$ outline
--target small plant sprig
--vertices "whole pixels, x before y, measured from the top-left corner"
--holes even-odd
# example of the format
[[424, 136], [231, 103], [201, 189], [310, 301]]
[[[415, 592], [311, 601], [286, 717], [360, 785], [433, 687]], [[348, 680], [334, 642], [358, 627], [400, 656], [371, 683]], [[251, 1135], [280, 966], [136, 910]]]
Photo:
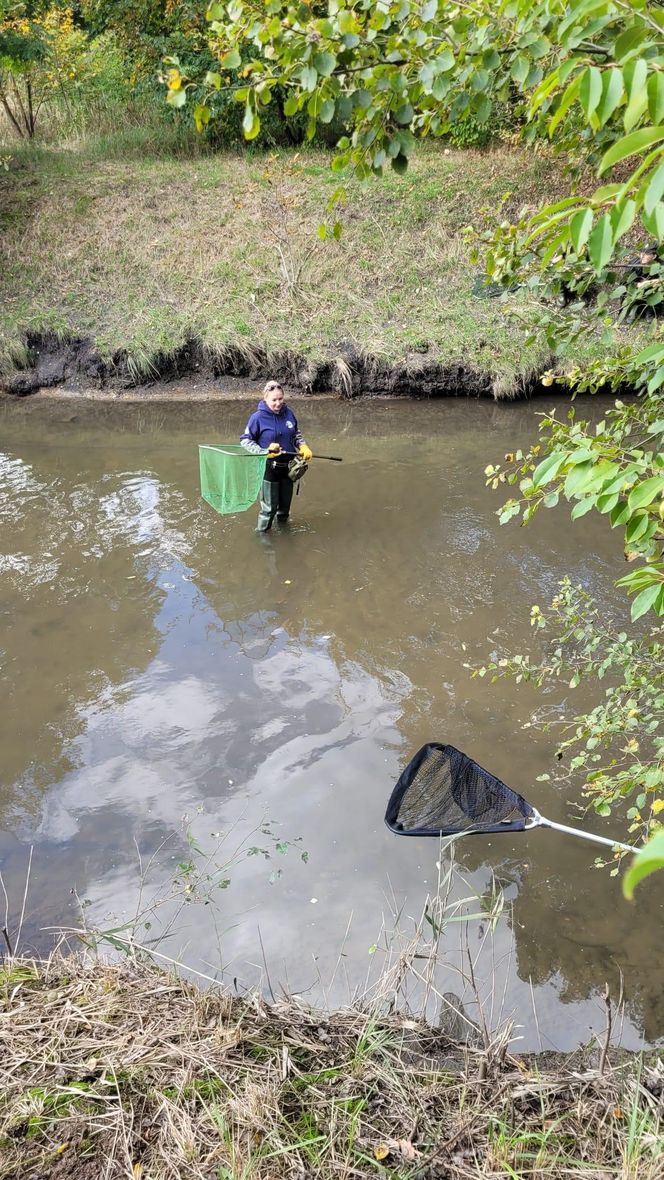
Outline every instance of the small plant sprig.
[[540, 441], [525, 452], [520, 450], [505, 455], [505, 465], [491, 464], [485, 468], [486, 484], [495, 490], [502, 484], [518, 487], [519, 495], [512, 495], [497, 513], [502, 524], [518, 516], [525, 526], [541, 508], [553, 508], [563, 499], [573, 504], [570, 519], [575, 520], [592, 510], [608, 517], [611, 526], [624, 528], [626, 560], [646, 562], [616, 583], [635, 595], [631, 613], [633, 622], [650, 609], [664, 617], [664, 564], [660, 558], [664, 533], [664, 456], [659, 448], [664, 430], [664, 408], [660, 394], [651, 394], [630, 405], [618, 400], [598, 424], [576, 419], [575, 407], [568, 409], [566, 422], [559, 421], [554, 410], [541, 416]]
[[[664, 714], [664, 627], [655, 628], [646, 638], [631, 635], [613, 626], [587, 592], [564, 578], [548, 609], [532, 606], [530, 618], [531, 627], [550, 636], [542, 657], [520, 653], [495, 658], [472, 672], [472, 676], [490, 676], [492, 682], [507, 677], [519, 682], [531, 682], [540, 687], [556, 681], [574, 690], [583, 682], [607, 681], [602, 700], [589, 713], [576, 715], [563, 723], [566, 736], [557, 744], [556, 761], [565, 761], [565, 769], [558, 768], [557, 778], [584, 776], [582, 795], [601, 817], [630, 801], [626, 811], [630, 835], [650, 836], [660, 829], [664, 811], [664, 736], [661, 725]], [[551, 723], [538, 720], [533, 723], [549, 730]]]

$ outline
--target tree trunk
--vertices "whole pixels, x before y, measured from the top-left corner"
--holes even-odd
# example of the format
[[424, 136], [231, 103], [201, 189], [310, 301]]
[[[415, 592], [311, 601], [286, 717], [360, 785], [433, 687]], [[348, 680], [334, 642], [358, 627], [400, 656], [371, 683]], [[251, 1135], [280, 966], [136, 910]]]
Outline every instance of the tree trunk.
[[29, 120], [16, 79], [12, 79], [12, 86], [13, 94], [16, 104], [20, 111], [20, 116], [24, 137], [28, 138], [32, 138], [30, 127]]
[[25, 138], [24, 133], [9, 104], [8, 100], [4, 91], [0, 89], [0, 101], [9, 119], [20, 138]]
[[31, 80], [28, 77], [27, 82], [27, 95], [29, 119], [29, 137], [33, 139], [35, 132], [35, 116], [33, 111], [32, 88]]

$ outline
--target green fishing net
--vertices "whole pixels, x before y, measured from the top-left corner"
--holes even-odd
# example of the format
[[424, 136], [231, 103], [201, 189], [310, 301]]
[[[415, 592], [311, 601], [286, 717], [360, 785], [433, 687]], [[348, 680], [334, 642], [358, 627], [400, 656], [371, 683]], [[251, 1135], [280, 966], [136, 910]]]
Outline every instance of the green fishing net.
[[245, 511], [256, 501], [263, 481], [266, 461], [264, 454], [251, 455], [240, 444], [220, 444], [216, 445], [199, 445], [200, 484], [202, 497], [221, 515]]

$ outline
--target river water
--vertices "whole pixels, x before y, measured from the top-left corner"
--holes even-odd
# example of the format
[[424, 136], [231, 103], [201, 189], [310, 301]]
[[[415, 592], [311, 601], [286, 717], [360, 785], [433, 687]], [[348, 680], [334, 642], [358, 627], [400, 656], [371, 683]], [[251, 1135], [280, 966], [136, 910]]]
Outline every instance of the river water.
[[[433, 840], [399, 840], [383, 827], [384, 806], [400, 770], [424, 741], [449, 741], [472, 755], [554, 819], [621, 836], [620, 819], [582, 818], [571, 809], [575, 783], [555, 778], [556, 737], [527, 726], [534, 709], [555, 710], [563, 696], [471, 677], [467, 666], [530, 642], [529, 606], [547, 602], [564, 573], [584, 584], [617, 619], [626, 607], [612, 583], [622, 572], [620, 538], [587, 516], [571, 528], [566, 509], [546, 512], [529, 528], [497, 525], [498, 496], [484, 488], [483, 467], [533, 438], [540, 404], [375, 401], [353, 404], [300, 398], [293, 402], [314, 451], [341, 455], [344, 464], [315, 462], [294, 502], [291, 526], [262, 539], [254, 534], [255, 512], [221, 518], [199, 497], [196, 443], [236, 440], [254, 402], [116, 404], [33, 399], [0, 404], [0, 688], [0, 851], [12, 938], [24, 907], [20, 949], [44, 951], [55, 927], [121, 928], [202, 973], [242, 987], [287, 988], [312, 1002], [342, 1004], [375, 979], [411, 932], [450, 855]], [[471, 950], [490, 1019], [514, 1018], [521, 1048], [569, 1048], [602, 1034], [606, 981], [617, 995], [622, 972], [626, 998], [622, 1042], [630, 1047], [663, 1034], [664, 985], [661, 886], [645, 884], [636, 906], [623, 901], [619, 881], [593, 867], [596, 846], [543, 829], [529, 833], [458, 841], [450, 903], [477, 894], [468, 911], [489, 911], [494, 879], [503, 891], [504, 909], [498, 920], [451, 924], [444, 937], [436, 987], [472, 1013], [474, 999], [464, 965]], [[579, 710], [594, 699], [566, 691]]]

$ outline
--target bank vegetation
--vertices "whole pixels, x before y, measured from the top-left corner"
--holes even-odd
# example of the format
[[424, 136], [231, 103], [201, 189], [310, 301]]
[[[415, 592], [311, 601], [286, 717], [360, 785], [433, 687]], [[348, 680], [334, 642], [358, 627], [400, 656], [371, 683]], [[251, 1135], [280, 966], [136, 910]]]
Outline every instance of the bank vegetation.
[[434, 1180], [466, 1180], [477, 1176], [650, 1180], [662, 1177], [662, 1064], [656, 1056], [611, 1058], [607, 1043], [569, 1058], [512, 1056], [508, 1031], [486, 1041], [478, 1025], [461, 1034], [442, 1021], [435, 1026], [393, 1008], [389, 986], [370, 1003], [335, 1012], [317, 1011], [287, 996], [268, 1003], [258, 994], [242, 996], [195, 984], [130, 959], [117, 963], [54, 956], [43, 962], [9, 958], [0, 972], [0, 1075], [0, 1177], [4, 1180], [91, 1180], [132, 1177], [148, 1180], [265, 1180], [378, 1176]]
[[[85, 389], [104, 384], [128, 385], [181, 376], [263, 376], [267, 370], [305, 391], [334, 389], [345, 395], [364, 392], [514, 396], [534, 388], [552, 358], [543, 333], [532, 328], [536, 304], [525, 289], [487, 299], [480, 270], [470, 260], [463, 227], [493, 223], [498, 209], [507, 217], [558, 192], [560, 163], [550, 155], [506, 146], [465, 151], [433, 145], [417, 154], [406, 179], [386, 175], [381, 185], [355, 186], [341, 212], [342, 236], [319, 241], [318, 228], [335, 183], [325, 150], [278, 147], [265, 152], [209, 152], [164, 131], [161, 144], [150, 127], [53, 146], [13, 146], [7, 172], [0, 169], [0, 373], [8, 390], [20, 394], [64, 381]], [[579, 346], [588, 357], [605, 355], [608, 346], [602, 323]], [[633, 325], [618, 331], [612, 347], [647, 330]]]

